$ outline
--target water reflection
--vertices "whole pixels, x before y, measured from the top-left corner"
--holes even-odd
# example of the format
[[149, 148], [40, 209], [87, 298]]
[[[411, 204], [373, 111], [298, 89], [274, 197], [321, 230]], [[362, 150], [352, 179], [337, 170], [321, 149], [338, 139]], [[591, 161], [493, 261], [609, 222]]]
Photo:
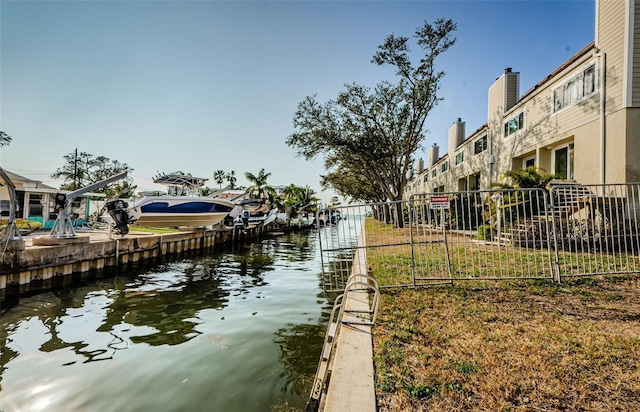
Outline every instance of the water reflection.
[[302, 324], [292, 325], [288, 328], [282, 328], [275, 332], [274, 342], [279, 346], [280, 358], [285, 369], [280, 375], [283, 379], [282, 392], [304, 397], [309, 395], [315, 374], [319, 355], [321, 353], [323, 341], [328, 321], [328, 311], [327, 316], [323, 316], [323, 321], [319, 324]]
[[323, 281], [325, 290], [330, 291], [343, 290], [351, 273], [354, 255], [358, 247], [358, 242], [361, 236], [364, 216], [360, 214], [350, 214], [348, 220], [344, 219], [339, 221], [338, 225], [333, 225], [326, 227], [324, 231], [320, 232], [320, 241], [324, 250], [322, 260], [324, 277]]
[[195, 327], [201, 322], [198, 318], [198, 312], [204, 309], [218, 309], [223, 307], [228, 300], [229, 292], [222, 289], [220, 285], [223, 281], [210, 263], [200, 264], [183, 263], [175, 265], [168, 265], [160, 270], [138, 276], [116, 295], [107, 312], [105, 322], [96, 330], [100, 332], [112, 332], [117, 326], [120, 332], [129, 332], [129, 339], [134, 343], [146, 343], [153, 346], [168, 344], [175, 345], [186, 342], [199, 334]]
[[15, 332], [15, 326], [11, 325], [8, 329], [0, 328], [0, 393], [2, 390], [2, 377], [7, 368], [8, 363], [19, 356], [19, 352], [11, 349], [7, 344], [9, 341], [8, 335]]
[[[321, 296], [319, 253], [315, 234], [299, 233], [272, 238], [228, 252], [163, 264], [147, 270], [100, 280], [78, 288], [54, 291], [24, 299], [0, 319], [0, 389], [6, 410], [36, 409], [37, 403], [46, 401], [49, 410], [201, 410], [202, 401], [211, 406], [205, 410], [270, 410], [270, 406], [284, 400], [289, 405], [303, 406], [315, 372], [328, 316], [327, 300]], [[148, 376], [161, 377], [142, 393], [130, 396]], [[39, 387], [33, 379], [33, 366], [38, 368], [38, 382], [49, 382]], [[39, 401], [31, 395], [37, 388]]]

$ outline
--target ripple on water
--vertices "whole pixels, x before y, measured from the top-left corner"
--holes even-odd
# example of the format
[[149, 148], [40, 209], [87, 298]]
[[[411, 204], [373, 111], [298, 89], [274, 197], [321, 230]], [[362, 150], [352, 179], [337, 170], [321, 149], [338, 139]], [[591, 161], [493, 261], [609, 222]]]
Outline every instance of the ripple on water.
[[321, 297], [319, 252], [316, 234], [276, 236], [234, 251], [167, 263], [148, 269], [104, 279], [73, 289], [60, 290], [23, 299], [20, 304], [0, 318], [0, 379], [3, 410], [78, 410], [123, 411], [174, 410], [269, 411], [276, 402], [303, 407], [316, 364], [326, 322], [327, 302]]

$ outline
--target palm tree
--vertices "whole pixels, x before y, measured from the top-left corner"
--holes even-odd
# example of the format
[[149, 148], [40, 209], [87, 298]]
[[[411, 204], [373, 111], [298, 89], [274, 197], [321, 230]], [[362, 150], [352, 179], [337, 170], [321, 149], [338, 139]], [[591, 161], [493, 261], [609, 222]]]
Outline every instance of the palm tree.
[[504, 177], [510, 178], [514, 186], [520, 188], [537, 188], [546, 189], [546, 187], [551, 180], [560, 178], [560, 175], [556, 174], [547, 174], [541, 175], [538, 168], [534, 166], [529, 166], [528, 168], [517, 171], [510, 170], [504, 173]]
[[222, 187], [222, 182], [223, 184], [226, 177], [226, 174], [224, 170], [218, 170], [213, 173], [213, 178], [215, 182], [219, 184], [219, 188], [221, 191]]
[[293, 184], [291, 184], [283, 188], [283, 194], [286, 198], [290, 198], [294, 197], [298, 193], [301, 188]]
[[246, 189], [250, 196], [255, 197], [259, 199], [268, 198], [267, 193], [272, 195], [276, 195], [275, 190], [267, 184], [267, 180], [271, 175], [271, 173], [266, 173], [263, 167], [256, 176], [249, 172], [245, 172], [245, 178], [253, 184]]
[[291, 184], [283, 188], [281, 196], [282, 202], [282, 211], [287, 212], [287, 213], [294, 209], [299, 202], [298, 197], [298, 193], [303, 189], [293, 184]]
[[235, 175], [235, 171], [231, 170], [228, 174], [226, 174], [225, 178], [229, 184], [229, 188], [232, 189], [236, 188], [235, 187], [235, 184], [237, 180], [236, 176]]
[[315, 212], [317, 209], [317, 204], [320, 199], [316, 195], [315, 191], [308, 185], [304, 187], [294, 185], [293, 183], [283, 189], [284, 205], [287, 210], [291, 210], [293, 213], [304, 210], [310, 212]]
[[300, 192], [301, 188], [293, 184], [291, 184], [283, 188], [282, 195], [284, 199], [284, 205], [288, 210], [294, 206], [298, 203], [298, 193]]
[[302, 207], [306, 207], [311, 211], [315, 211], [317, 208], [317, 204], [320, 199], [314, 195], [316, 195], [315, 191], [309, 186], [307, 185], [300, 191], [299, 195], [299, 199]]
[[200, 195], [204, 197], [206, 197], [212, 194], [214, 191], [213, 189], [207, 186], [203, 186], [205, 187], [200, 188]]
[[125, 199], [133, 196], [135, 191], [137, 187], [132, 181], [127, 179], [123, 179], [113, 186], [107, 186], [105, 189], [105, 194], [107, 199], [113, 199], [118, 198]]
[[[485, 220], [492, 222], [496, 222], [497, 210], [500, 209], [505, 216], [509, 216], [513, 215], [524, 216], [537, 215], [539, 211], [543, 209], [544, 205], [541, 197], [527, 191], [513, 190], [514, 189], [541, 189], [548, 192], [547, 186], [551, 181], [561, 177], [557, 174], [540, 174], [539, 169], [534, 166], [530, 166], [527, 168], [516, 171], [510, 170], [504, 173], [503, 177], [510, 179], [510, 183], [505, 183], [498, 185], [503, 189], [512, 189], [511, 191], [507, 191], [499, 197], [501, 205], [497, 205], [497, 197], [489, 196], [485, 199]], [[506, 218], [505, 221], [509, 220], [511, 218]]]

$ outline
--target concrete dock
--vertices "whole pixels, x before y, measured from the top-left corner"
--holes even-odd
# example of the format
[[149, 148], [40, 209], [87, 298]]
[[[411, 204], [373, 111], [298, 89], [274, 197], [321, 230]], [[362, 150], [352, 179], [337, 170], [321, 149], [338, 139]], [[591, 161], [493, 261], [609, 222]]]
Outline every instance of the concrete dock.
[[217, 229], [193, 229], [188, 231], [160, 234], [138, 232], [134, 229], [124, 237], [117, 236], [109, 237], [107, 231], [95, 231], [79, 232], [74, 237], [59, 239], [41, 235], [23, 237], [23, 240], [14, 240], [0, 243], [0, 302], [5, 302], [0, 309], [21, 295], [43, 291], [66, 285], [72, 281], [81, 279], [104, 270], [130, 266], [162, 257], [184, 253], [209, 250], [238, 242], [243, 242], [261, 236], [265, 231], [265, 227], [252, 227], [245, 231]]
[[[344, 316], [337, 339], [335, 353], [331, 367], [331, 375], [328, 385], [325, 402], [319, 409], [325, 412], [376, 412], [375, 378], [373, 360], [373, 350], [372, 327], [368, 325], [358, 324], [361, 319], [355, 314], [370, 311], [369, 295], [367, 291], [362, 290], [349, 293], [345, 296], [344, 307]], [[361, 236], [352, 266], [351, 274], [368, 274], [368, 269], [366, 255], [366, 248], [363, 247], [365, 236]]]

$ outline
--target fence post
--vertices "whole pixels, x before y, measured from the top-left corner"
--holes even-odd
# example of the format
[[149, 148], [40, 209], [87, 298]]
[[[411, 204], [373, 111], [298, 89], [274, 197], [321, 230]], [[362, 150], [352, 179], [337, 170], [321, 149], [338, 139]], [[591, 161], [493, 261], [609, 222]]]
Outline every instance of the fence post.
[[[407, 203], [409, 219], [410, 244], [411, 256], [411, 264], [410, 273], [412, 286], [414, 287], [416, 286], [415, 271], [415, 267], [416, 263], [415, 262], [414, 243], [413, 232], [414, 228], [413, 221], [413, 216], [414, 210], [413, 212], [412, 202], [413, 196], [411, 196]], [[418, 229], [418, 224], [416, 220], [416, 232]]]

